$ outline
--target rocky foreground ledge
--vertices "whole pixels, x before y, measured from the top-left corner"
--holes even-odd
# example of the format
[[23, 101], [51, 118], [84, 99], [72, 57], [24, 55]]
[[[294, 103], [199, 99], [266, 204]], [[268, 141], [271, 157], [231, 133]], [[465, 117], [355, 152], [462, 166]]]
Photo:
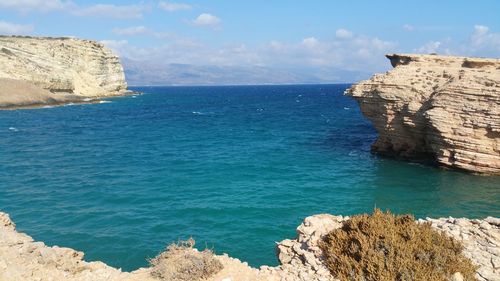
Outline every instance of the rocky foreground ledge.
[[128, 93], [123, 69], [118, 57], [100, 43], [94, 41], [71, 38], [33, 37], [10, 36], [0, 36], [0, 109], [6, 109], [75, 103], [91, 102], [101, 97], [116, 96]]
[[362, 81], [346, 91], [347, 95], [354, 97], [358, 102], [364, 115], [373, 123], [380, 136], [372, 146], [372, 150], [381, 154], [413, 159], [434, 161], [443, 166], [478, 173], [500, 175], [500, 59], [491, 59], [428, 55], [394, 55], [387, 55], [394, 69], [384, 74], [376, 74], [370, 80]]
[[[152, 268], [142, 268], [132, 272], [124, 272], [100, 262], [87, 262], [83, 260], [83, 253], [69, 248], [49, 247], [42, 242], [35, 242], [30, 236], [16, 231], [15, 226], [7, 214], [0, 212], [0, 280], [10, 281], [15, 280], [56, 280], [85, 281], [114, 280], [145, 281], [164, 280], [154, 276]], [[281, 265], [276, 267], [263, 266], [259, 269], [251, 268], [245, 263], [226, 255], [214, 256], [223, 266], [223, 270], [205, 280], [232, 281], [268, 280], [272, 281], [285, 280], [335, 280], [323, 263], [321, 250], [318, 245], [319, 240], [329, 232], [342, 226], [348, 217], [336, 216], [324, 214], [306, 218], [302, 224], [297, 228], [297, 238], [290, 240], [285, 240], [277, 244], [277, 255]], [[421, 222], [431, 222], [433, 227], [462, 242], [464, 246], [464, 255], [471, 259], [474, 264], [478, 266], [476, 276], [478, 280], [500, 280], [500, 219], [489, 217], [483, 220], [446, 218], [419, 220]], [[452, 280], [457, 281], [462, 280], [460, 275], [454, 276]]]

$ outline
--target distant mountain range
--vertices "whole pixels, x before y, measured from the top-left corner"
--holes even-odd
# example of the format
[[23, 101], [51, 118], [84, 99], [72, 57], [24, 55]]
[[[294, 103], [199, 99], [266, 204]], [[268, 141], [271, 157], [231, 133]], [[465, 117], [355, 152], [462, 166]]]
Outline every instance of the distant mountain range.
[[236, 85], [259, 84], [290, 84], [313, 83], [346, 83], [353, 82], [369, 78], [372, 73], [328, 68], [324, 69], [310, 68], [284, 69], [256, 66], [218, 66], [183, 64], [164, 64], [156, 62], [139, 61], [123, 58], [122, 61], [125, 70], [125, 74], [129, 85]]

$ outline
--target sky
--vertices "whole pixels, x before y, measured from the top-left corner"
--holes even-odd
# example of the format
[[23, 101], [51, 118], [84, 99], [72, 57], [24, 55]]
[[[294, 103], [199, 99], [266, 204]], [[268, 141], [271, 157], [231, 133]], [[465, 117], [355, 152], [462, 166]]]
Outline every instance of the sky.
[[500, 1], [494, 0], [386, 1], [280, 0], [253, 0], [249, 1], [219, 0], [175, 0], [114, 1], [96, 0], [87, 1], [67, 0], [0, 0], [0, 35], [69, 36], [100, 41], [121, 57], [129, 85], [186, 85], [243, 84], [335, 83], [352, 82], [367, 78], [374, 73], [388, 70], [391, 66], [384, 55], [388, 53], [436, 53], [446, 55], [500, 57]]

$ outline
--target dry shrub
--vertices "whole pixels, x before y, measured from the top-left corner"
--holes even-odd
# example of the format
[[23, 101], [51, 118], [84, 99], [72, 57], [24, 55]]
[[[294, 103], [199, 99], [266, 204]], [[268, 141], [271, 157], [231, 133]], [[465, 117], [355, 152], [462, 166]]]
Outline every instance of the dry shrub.
[[193, 248], [194, 244], [193, 238], [188, 240], [169, 245], [166, 250], [154, 258], [149, 261], [152, 267], [151, 274], [154, 276], [163, 280], [174, 281], [192, 281], [208, 279], [211, 276], [219, 272], [223, 267], [220, 261], [215, 258], [213, 252], [207, 249], [201, 252]]
[[372, 215], [365, 214], [351, 217], [342, 227], [329, 233], [320, 244], [325, 256], [325, 262], [334, 277], [344, 280], [376, 281], [393, 280], [408, 281], [413, 280], [448, 281], [455, 272], [460, 272], [466, 280], [476, 280], [474, 276], [476, 268], [461, 252], [463, 247], [460, 243], [442, 233], [432, 229], [430, 223], [417, 224], [413, 216], [409, 215], [394, 216], [390, 213], [375, 209]]

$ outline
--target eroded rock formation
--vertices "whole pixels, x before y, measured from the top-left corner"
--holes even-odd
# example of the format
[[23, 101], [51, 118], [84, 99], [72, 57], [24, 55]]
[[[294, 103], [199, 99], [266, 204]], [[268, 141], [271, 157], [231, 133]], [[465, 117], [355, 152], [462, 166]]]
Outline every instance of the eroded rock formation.
[[369, 80], [363, 81], [346, 90], [346, 94], [355, 98], [358, 102], [364, 115], [371, 120], [380, 135], [372, 147], [373, 151], [382, 154], [412, 159], [431, 160], [443, 166], [484, 174], [500, 174], [500, 59], [490, 59], [429, 55], [394, 55], [387, 55], [394, 69], [384, 74], [376, 74]]
[[[16, 231], [15, 225], [7, 214], [0, 212], [0, 280], [5, 281], [33, 280], [42, 281], [50, 280], [55, 281], [160, 281], [161, 279], [153, 276], [151, 268], [141, 268], [132, 272], [123, 272], [119, 269], [107, 265], [101, 262], [88, 262], [83, 260], [84, 253], [72, 249], [54, 246], [50, 247], [41, 242], [35, 242], [30, 236]], [[231, 258], [226, 255], [214, 256], [224, 265], [224, 269], [209, 280], [269, 280], [259, 275], [259, 271], [236, 259]]]
[[125, 94], [127, 87], [123, 69], [117, 56], [98, 42], [71, 38], [26, 37], [6, 36], [0, 36], [0, 108], [54, 104], [87, 100], [107, 96], [111, 96]]
[[[17, 232], [14, 224], [6, 213], [0, 213], [0, 280], [10, 281], [19, 280], [46, 280], [93, 281], [106, 280], [151, 281], [160, 280], [152, 274], [152, 268], [142, 268], [129, 273], [109, 266], [101, 262], [87, 262], [83, 260], [83, 253], [68, 248], [50, 247], [41, 242], [36, 242], [28, 235]], [[224, 255], [213, 256], [223, 264], [224, 268], [215, 275], [207, 280], [212, 281], [292, 281], [296, 280], [307, 281], [332, 281], [336, 280], [329, 272], [323, 263], [323, 256], [321, 250], [318, 246], [320, 239], [333, 230], [342, 226], [347, 217], [323, 214], [309, 217], [297, 228], [297, 237], [293, 239], [287, 239], [277, 244], [277, 255], [281, 265], [274, 267], [263, 266], [259, 269], [252, 268], [246, 263]], [[481, 281], [491, 281], [500, 280], [500, 219], [489, 217], [483, 220], [476, 220], [447, 218], [418, 220], [421, 222], [430, 222], [433, 227], [462, 242], [464, 246], [464, 254], [472, 260], [478, 267], [476, 274], [477, 279]]]

